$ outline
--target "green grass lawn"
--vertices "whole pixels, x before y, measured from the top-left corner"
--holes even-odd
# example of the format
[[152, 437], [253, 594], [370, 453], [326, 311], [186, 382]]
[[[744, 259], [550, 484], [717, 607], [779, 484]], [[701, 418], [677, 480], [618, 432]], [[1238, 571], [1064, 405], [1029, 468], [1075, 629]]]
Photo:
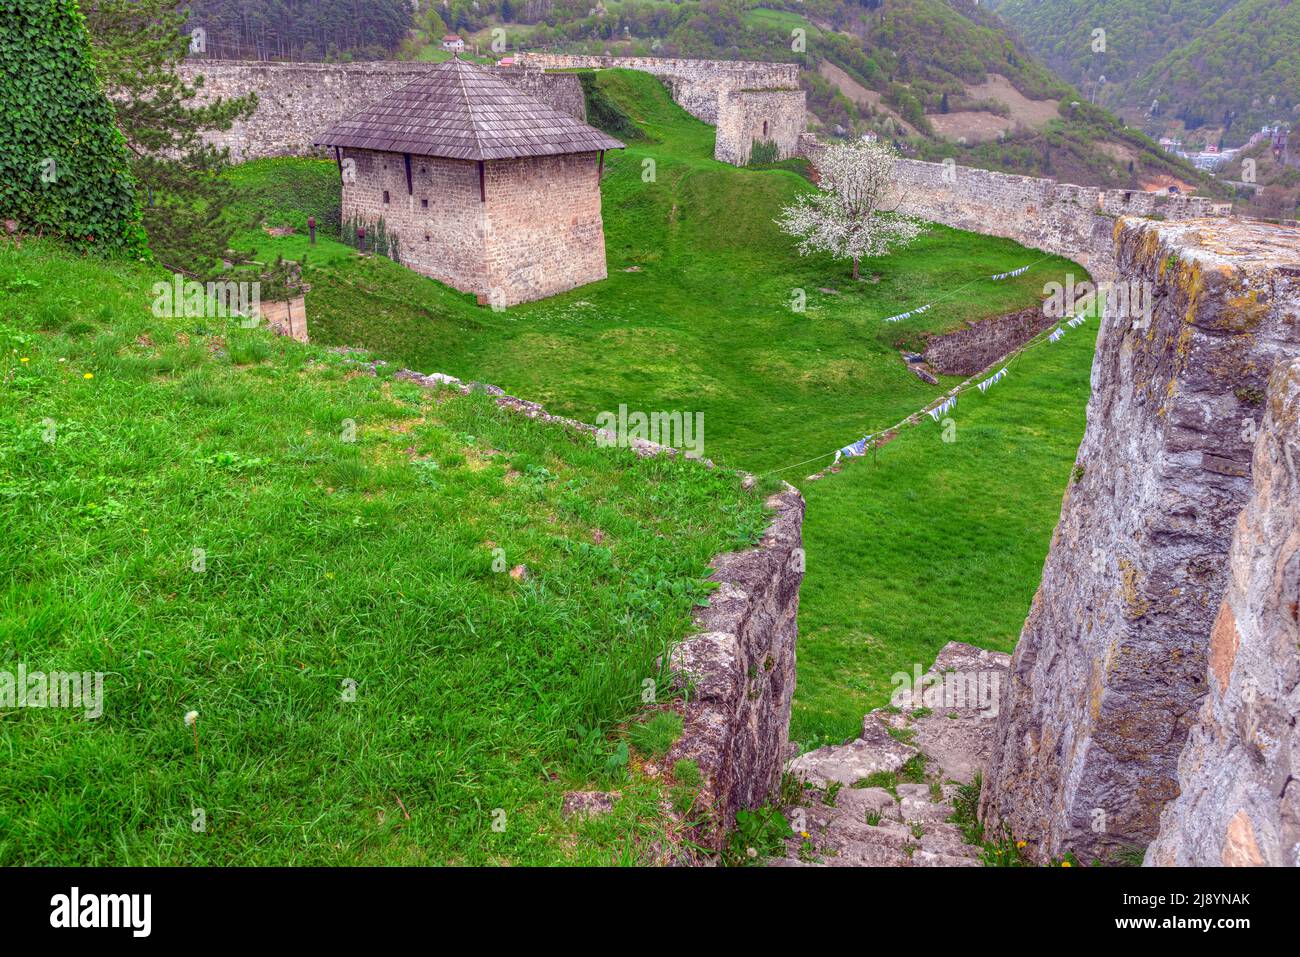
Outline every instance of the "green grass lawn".
[[[940, 394], [906, 371], [897, 349], [919, 346], [922, 333], [1021, 308], [1074, 265], [1004, 241], [936, 226], [910, 249], [864, 265], [862, 283], [827, 257], [801, 258], [771, 223], [780, 205], [811, 186], [792, 170], [739, 170], [711, 160], [713, 131], [676, 108], [655, 78], [615, 70], [598, 76], [599, 89], [644, 132], [607, 162], [603, 192], [610, 279], [503, 312], [338, 241], [338, 173], [332, 161], [270, 160], [240, 166], [239, 248], [306, 261], [311, 348], [208, 320], [154, 319], [148, 270], [70, 257], [43, 243], [0, 246], [0, 510], [9, 532], [0, 551], [0, 665], [107, 671], [103, 718], [52, 710], [0, 710], [0, 863], [597, 863], [645, 861], [684, 785], [637, 772], [676, 732], [669, 718], [638, 725], [639, 688], [664, 646], [686, 633], [709, 555], [751, 541], [765, 523], [758, 496], [743, 494], [730, 473], [599, 449], [587, 440], [500, 413], [490, 402], [366, 375], [328, 346], [359, 346], [396, 364], [485, 381], [589, 422], [606, 409], [703, 411], [706, 455], [725, 465], [788, 478], [808, 495], [793, 738], [807, 748], [854, 735], [863, 712], [888, 700], [891, 673], [927, 665], [948, 639], [1009, 650], [1033, 595], [1082, 429], [1095, 321], [1024, 354], [991, 392], [962, 397], [953, 443], [929, 420], [819, 482], [805, 482], [835, 448], [898, 421]], [[612, 816], [576, 824], [558, 815], [563, 790], [615, 786], [625, 794]], [[531, 571], [523, 581], [494, 569], [495, 548]], [[894, 326], [880, 319], [942, 298], [932, 312]], [[979, 278], [1034, 262], [1027, 275], [999, 284]], [[198, 749], [181, 716], [198, 710]], [[304, 236], [308, 214], [321, 224], [315, 247]], [[272, 238], [262, 226], [294, 226], [295, 234]], [[789, 308], [798, 289], [808, 297], [804, 313]]]
[[801, 593], [798, 683], [792, 721], [792, 738], [809, 747], [852, 736], [866, 711], [888, 703], [893, 673], [927, 669], [942, 646], [953, 640], [1007, 652], [1013, 650], [1038, 582], [1084, 426], [1092, 356], [1098, 325], [1095, 317], [1054, 343], [1035, 345], [1009, 365], [1010, 374], [984, 394], [972, 389], [960, 397], [949, 430], [927, 417], [870, 456], [849, 461], [838, 474], [799, 484], [807, 497], [805, 535], [807, 570]]
[[[875, 467], [855, 463], [839, 475], [806, 487], [802, 477], [829, 463], [828, 452], [891, 425], [939, 395], [905, 369], [897, 349], [921, 346], [922, 335], [1035, 303], [1044, 285], [1082, 267], [1006, 240], [935, 226], [910, 248], [863, 265], [864, 281], [853, 283], [847, 263], [800, 255], [771, 222], [781, 205], [811, 186], [793, 171], [737, 169], [712, 160], [714, 130], [678, 109], [658, 79], [629, 71], [602, 71], [597, 85], [645, 134], [607, 157], [603, 194], [609, 279], [497, 314], [464, 295], [379, 258], [361, 258], [326, 240], [310, 255], [308, 310], [314, 340], [363, 346], [414, 368], [486, 381], [586, 421], [616, 408], [704, 412], [706, 455], [726, 465], [780, 476], [805, 488], [810, 503], [804, 530], [810, 565], [801, 603], [801, 638], [793, 736], [807, 747], [852, 736], [863, 712], [889, 698], [889, 675], [919, 660], [925, 667], [948, 639], [1007, 650], [1014, 643], [1035, 588], [1083, 424], [1093, 332], [1086, 326], [1023, 357], [1009, 380], [958, 405], [958, 443], [940, 444], [936, 427], [908, 432], [879, 453]], [[249, 163], [237, 174], [265, 202], [251, 211], [272, 224], [301, 221], [304, 209], [271, 200], [283, 184], [337, 203], [337, 171], [332, 162], [295, 160]], [[264, 258], [300, 248], [301, 239], [249, 234]], [[881, 319], [942, 299], [925, 315], [892, 325]], [[1013, 280], [992, 283], [987, 276], [1032, 263], [1033, 269]], [[798, 289], [807, 297], [805, 313], [790, 308]]]
[[814, 37], [821, 31], [804, 17], [792, 12], [758, 7], [745, 11], [742, 18], [747, 26], [759, 28], [764, 27], [777, 30], [790, 31], [796, 28], [804, 29], [809, 39]]
[[[0, 669], [104, 671], [103, 715], [88, 721], [80, 711], [0, 708], [0, 865], [633, 863], [664, 833], [665, 782], [636, 774], [638, 741], [660, 748], [665, 732], [618, 731], [640, 708], [640, 690], [667, 645], [685, 635], [712, 554], [751, 543], [766, 523], [759, 495], [742, 492], [734, 473], [598, 447], [589, 438], [502, 412], [483, 395], [463, 396], [362, 373], [348, 357], [214, 319], [158, 319], [151, 314], [153, 271], [73, 257], [50, 243], [0, 244], [0, 580]], [[625, 795], [612, 816], [584, 823], [562, 821], [561, 792], [575, 787], [619, 788]], [[197, 743], [182, 715], [199, 711]]]

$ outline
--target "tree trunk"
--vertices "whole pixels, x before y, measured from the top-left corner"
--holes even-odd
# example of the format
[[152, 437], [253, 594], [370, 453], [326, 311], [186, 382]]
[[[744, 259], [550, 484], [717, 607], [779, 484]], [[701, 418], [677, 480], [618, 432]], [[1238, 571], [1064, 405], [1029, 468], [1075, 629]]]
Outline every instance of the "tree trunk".
[[855, 281], [859, 280], [859, 258], [854, 256], [853, 261], [853, 278]]

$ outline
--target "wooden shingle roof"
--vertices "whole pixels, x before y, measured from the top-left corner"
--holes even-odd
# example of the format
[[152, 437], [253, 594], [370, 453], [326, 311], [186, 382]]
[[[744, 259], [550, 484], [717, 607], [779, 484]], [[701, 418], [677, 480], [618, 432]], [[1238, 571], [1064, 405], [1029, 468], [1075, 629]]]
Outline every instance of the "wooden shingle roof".
[[466, 160], [487, 160], [586, 152], [624, 147], [621, 142], [592, 127], [525, 94], [499, 76], [456, 58], [431, 68], [428, 73], [355, 114], [338, 121], [317, 138], [317, 145], [343, 147]]

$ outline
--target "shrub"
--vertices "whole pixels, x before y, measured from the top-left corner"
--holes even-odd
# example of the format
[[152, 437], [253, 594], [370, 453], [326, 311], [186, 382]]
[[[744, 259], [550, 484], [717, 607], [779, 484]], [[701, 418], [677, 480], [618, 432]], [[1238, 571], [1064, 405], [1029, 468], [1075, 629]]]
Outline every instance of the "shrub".
[[6, 120], [0, 127], [0, 218], [14, 219], [21, 229], [56, 235], [79, 245], [136, 257], [147, 256], [147, 246], [128, 164], [124, 138], [116, 126], [113, 108], [100, 88], [93, 69], [85, 23], [74, 0], [12, 0], [0, 25], [0, 113]]
[[752, 145], [748, 165], [752, 166], [773, 164], [778, 160], [778, 147], [776, 142], [772, 140], [755, 140]]

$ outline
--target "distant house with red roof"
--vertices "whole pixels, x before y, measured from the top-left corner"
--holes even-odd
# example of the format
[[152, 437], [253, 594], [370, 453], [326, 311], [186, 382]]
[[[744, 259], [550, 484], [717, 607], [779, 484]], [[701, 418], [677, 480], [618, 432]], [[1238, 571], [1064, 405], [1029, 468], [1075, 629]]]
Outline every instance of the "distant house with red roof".
[[442, 45], [443, 49], [454, 52], [460, 52], [464, 50], [465, 46], [464, 40], [458, 35], [452, 34], [447, 34], [442, 39]]

